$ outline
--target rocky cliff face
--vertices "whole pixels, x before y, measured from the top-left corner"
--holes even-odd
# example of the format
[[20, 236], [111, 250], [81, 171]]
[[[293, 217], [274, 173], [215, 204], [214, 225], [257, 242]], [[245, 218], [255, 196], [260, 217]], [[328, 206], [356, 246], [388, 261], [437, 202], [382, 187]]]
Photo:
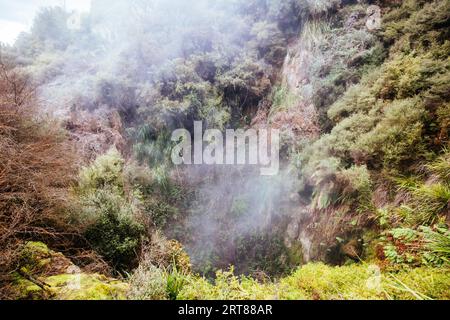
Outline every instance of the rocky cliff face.
[[[346, 66], [351, 67], [352, 61], [356, 63], [355, 70], [361, 66], [355, 61], [362, 57], [375, 47], [373, 32], [380, 28], [381, 20], [381, 7], [364, 2], [358, 3], [350, 1], [336, 8], [332, 15], [324, 14], [315, 16], [311, 15], [305, 23], [299, 36], [290, 43], [281, 72], [281, 86], [285, 92], [282, 107], [272, 112], [272, 122], [283, 129], [290, 142], [296, 145], [297, 140], [307, 144], [317, 140], [320, 136], [329, 130], [326, 113], [329, 105], [338, 99], [348, 87], [359, 81], [358, 77], [343, 78], [336, 69]], [[339, 222], [335, 221], [335, 214], [332, 210], [320, 213], [310, 200], [312, 190], [305, 188], [296, 199], [296, 209], [289, 209], [292, 219], [287, 227], [285, 241], [289, 247], [297, 245], [302, 246], [304, 262], [312, 260], [327, 260], [331, 262], [338, 262], [346, 258], [354, 258], [362, 253], [362, 242], [360, 230], [350, 233], [343, 232]], [[331, 82], [332, 86], [341, 86], [340, 91], [335, 92], [323, 90]], [[336, 238], [340, 236], [346, 238], [336, 243]]]

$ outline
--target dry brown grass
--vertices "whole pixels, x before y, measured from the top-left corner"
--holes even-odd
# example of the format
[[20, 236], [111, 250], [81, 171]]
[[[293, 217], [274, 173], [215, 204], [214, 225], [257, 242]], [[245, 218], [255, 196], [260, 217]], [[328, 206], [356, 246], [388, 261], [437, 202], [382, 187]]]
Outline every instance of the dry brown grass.
[[[27, 78], [0, 62], [0, 214], [0, 249], [2, 253], [0, 267], [7, 268], [18, 239], [36, 236], [44, 237], [53, 236], [53, 230], [58, 228], [58, 221], [55, 217], [62, 212], [67, 199], [67, 190], [74, 172], [74, 157], [70, 145], [65, 142], [61, 132], [58, 132], [57, 126], [36, 119], [36, 115], [31, 107], [34, 99], [32, 93], [28, 88]], [[47, 225], [54, 225], [51, 229]], [[49, 224], [50, 219], [53, 223]]]
[[2, 288], [7, 287], [9, 276], [15, 267], [14, 262], [21, 242], [27, 240], [42, 241], [85, 262], [89, 269], [96, 269], [98, 265], [103, 265], [96, 254], [84, 249], [88, 247], [76, 229], [67, 222], [66, 213], [71, 203], [69, 190], [74, 181], [78, 166], [78, 158], [73, 146], [59, 124], [47, 119], [40, 119], [34, 107], [35, 103], [34, 92], [26, 76], [16, 72], [14, 68], [0, 60], [0, 299], [2, 295]]

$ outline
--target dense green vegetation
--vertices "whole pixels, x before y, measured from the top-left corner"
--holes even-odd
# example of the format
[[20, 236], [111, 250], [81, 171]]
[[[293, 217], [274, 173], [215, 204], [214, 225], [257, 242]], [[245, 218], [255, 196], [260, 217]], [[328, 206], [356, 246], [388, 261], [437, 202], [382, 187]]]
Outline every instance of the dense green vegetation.
[[[113, 2], [107, 10], [96, 0], [91, 13], [80, 16], [79, 29], [68, 28], [69, 13], [60, 8], [43, 8], [37, 15], [30, 32], [22, 34], [14, 46], [1, 46], [0, 63], [0, 296], [12, 299], [450, 299], [450, 57], [450, 2], [443, 0], [373, 1], [305, 0], [199, 1], [195, 7], [180, 1], [168, 1], [151, 7], [150, 1], [135, 0], [127, 4]], [[192, 132], [194, 120], [202, 120], [205, 127], [217, 129], [275, 127], [282, 131], [281, 169], [280, 176], [264, 179], [252, 168], [175, 167], [170, 159], [173, 142], [169, 139], [173, 129], [184, 128]], [[370, 15], [380, 8], [380, 25], [369, 29]], [[45, 111], [54, 111], [56, 120], [50, 120]]]
[[356, 225], [362, 228], [373, 225], [374, 220], [384, 232], [389, 233], [389, 228], [408, 227], [418, 230], [423, 226], [435, 228], [448, 217], [448, 177], [437, 169], [448, 161], [448, 120], [444, 114], [449, 107], [448, 92], [448, 35], [448, 4], [443, 2], [432, 2], [408, 1], [398, 8], [394, 8], [384, 16], [384, 24], [378, 36], [384, 45], [387, 56], [383, 63], [374, 70], [366, 67], [367, 63], [361, 68], [365, 70], [357, 84], [351, 84], [338, 100], [328, 106], [327, 113], [333, 124], [333, 128], [302, 153], [302, 171], [305, 177], [305, 183], [313, 188], [313, 201], [320, 210], [331, 208], [344, 211], [349, 219], [355, 219]]
[[179, 295], [179, 299], [238, 299], [249, 300], [260, 299], [317, 300], [321, 299], [328, 300], [339, 300], [392, 299], [411, 300], [448, 299], [448, 285], [449, 277], [447, 272], [424, 268], [418, 268], [408, 272], [400, 272], [395, 274], [387, 273], [381, 273], [376, 266], [360, 265], [337, 267], [331, 267], [320, 264], [308, 264], [292, 274], [275, 283], [267, 282], [258, 282], [251, 278], [236, 278], [232, 272], [220, 272], [217, 276], [214, 286], [203, 279], [195, 278], [187, 278], [187, 283]]

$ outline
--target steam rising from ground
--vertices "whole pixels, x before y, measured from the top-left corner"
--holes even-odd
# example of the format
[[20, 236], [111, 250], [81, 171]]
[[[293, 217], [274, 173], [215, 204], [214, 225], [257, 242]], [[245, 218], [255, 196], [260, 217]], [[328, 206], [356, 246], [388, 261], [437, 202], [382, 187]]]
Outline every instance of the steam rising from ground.
[[[62, 38], [63, 44], [56, 45], [51, 41], [43, 41], [45, 45], [50, 47], [47, 54], [39, 57], [38, 62], [33, 67], [39, 82], [47, 83], [40, 87], [41, 99], [54, 111], [61, 115], [68, 111], [64, 106], [97, 108], [103, 104], [111, 107], [128, 108], [148, 103], [153, 89], [159, 85], [158, 81], [167, 79], [175, 76], [174, 64], [177, 59], [185, 59], [192, 55], [217, 51], [225, 64], [242, 54], [242, 45], [251, 32], [248, 25], [236, 15], [237, 5], [232, 1], [213, 1], [201, 0], [193, 2], [178, 0], [165, 1], [161, 0], [104, 1], [93, 0], [90, 16], [74, 13], [74, 19], [79, 19], [79, 27], [65, 32], [71, 35], [55, 35]], [[56, 27], [44, 19], [49, 17], [42, 13], [36, 19], [38, 27], [51, 28]], [[17, 45], [19, 49], [26, 42], [23, 35]], [[39, 32], [35, 22], [34, 32]]]
[[[186, 169], [187, 178], [192, 182], [196, 183], [196, 196], [189, 208], [190, 217], [186, 222], [187, 234], [178, 234], [185, 244], [195, 266], [199, 270], [207, 273], [211, 266], [223, 268], [227, 268], [231, 265], [236, 266], [238, 272], [250, 272], [264, 269], [264, 265], [276, 264], [274, 261], [262, 261], [266, 259], [274, 259], [289, 260], [287, 256], [275, 256], [286, 254], [284, 247], [285, 243], [285, 238], [277, 238], [278, 242], [274, 241], [276, 236], [282, 234], [289, 223], [292, 215], [299, 204], [296, 192], [296, 179], [291, 170], [285, 169], [276, 176], [261, 176], [257, 168], [250, 166], [195, 166]], [[171, 231], [177, 235], [176, 225]], [[269, 254], [271, 250], [276, 253], [273, 257]], [[274, 270], [263, 270], [270, 272]]]
[[[215, 64], [213, 68], [207, 66], [198, 74], [213, 87], [214, 77], [227, 71], [231, 66], [250, 59], [270, 70], [269, 65], [258, 56], [257, 49], [248, 52], [243, 48], [258, 48], [268, 37], [264, 32], [262, 36], [255, 36], [252, 28], [259, 13], [245, 7], [245, 1], [171, 0], [153, 0], [111, 1], [93, 0], [90, 14], [68, 14], [63, 11], [42, 11], [35, 22], [31, 35], [23, 35], [16, 44], [17, 50], [27, 53], [37, 61], [27, 67], [35, 76], [36, 81], [44, 84], [39, 86], [40, 97], [48, 111], [62, 117], [82, 109], [97, 113], [101, 110], [118, 110], [129, 126], [148, 121], [153, 121], [161, 109], [160, 103], [168, 85], [176, 88], [179, 82], [189, 82], [184, 77], [194, 77], [190, 72], [182, 73], [179, 68], [190, 67], [186, 59], [209, 54]], [[263, 248], [257, 248], [251, 244], [268, 234], [272, 235], [287, 225], [289, 216], [298, 204], [294, 190], [296, 178], [288, 169], [273, 177], [262, 177], [256, 167], [214, 167], [196, 166], [186, 168], [184, 173], [192, 186], [196, 188], [194, 200], [188, 207], [183, 226], [172, 226], [170, 232], [183, 239], [194, 262], [204, 271], [208, 264], [224, 267], [240, 261], [245, 264], [252, 259], [268, 259], [266, 251], [281, 252], [265, 246], [272, 246], [272, 241], [262, 242]], [[38, 37], [43, 53], [34, 58], [30, 48], [30, 37]], [[166, 124], [177, 124], [177, 113], [171, 112]], [[242, 84], [231, 76], [229, 80], [235, 87]], [[245, 103], [252, 104], [252, 100], [246, 96], [240, 107]], [[244, 70], [250, 79], [260, 77]], [[72, 20], [70, 25], [61, 25], [68, 17]], [[283, 41], [275, 29], [275, 41]], [[261, 24], [271, 30], [275, 28], [269, 24]], [[246, 265], [241, 270], [247, 271], [253, 267]], [[261, 0], [261, 8], [264, 13], [265, 2]], [[148, 110], [154, 110], [155, 117], [149, 115]], [[249, 107], [258, 108], [258, 101]], [[141, 117], [145, 108], [146, 118]]]

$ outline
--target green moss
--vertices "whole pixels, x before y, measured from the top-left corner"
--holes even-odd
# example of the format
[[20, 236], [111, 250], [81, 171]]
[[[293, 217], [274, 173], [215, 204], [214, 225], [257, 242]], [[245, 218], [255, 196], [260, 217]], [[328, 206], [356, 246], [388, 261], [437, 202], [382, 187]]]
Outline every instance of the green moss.
[[294, 242], [290, 247], [286, 248], [289, 263], [294, 266], [302, 264], [304, 261], [303, 253], [303, 249], [301, 243], [298, 242]]
[[185, 283], [177, 298], [181, 300], [259, 300], [272, 299], [276, 298], [276, 291], [274, 291], [274, 287], [271, 283], [263, 284], [259, 283], [255, 280], [249, 277], [238, 277], [234, 276], [234, 270], [232, 269], [229, 271], [218, 271], [213, 284], [204, 278], [192, 276], [188, 276], [185, 280]]
[[16, 272], [13, 276], [13, 290], [15, 298], [21, 300], [42, 300], [46, 296], [42, 288], [30, 281], [22, 277]]
[[55, 299], [64, 300], [118, 300], [125, 299], [128, 286], [127, 284], [116, 280], [109, 279], [104, 276], [96, 274], [67, 274], [63, 275], [59, 275], [47, 278], [45, 282], [49, 284], [55, 293]]
[[24, 251], [28, 251], [32, 253], [33, 254], [38, 254], [49, 255], [50, 253], [50, 249], [44, 243], [40, 242], [27, 242], [25, 246], [24, 247]]
[[24, 245], [19, 262], [19, 271], [13, 275], [12, 283], [14, 295], [17, 299], [38, 300], [46, 299], [67, 300], [100, 300], [125, 299], [128, 288], [128, 284], [97, 274], [75, 273], [70, 273], [69, 266], [74, 270], [78, 269], [64, 255], [51, 250], [44, 244], [40, 242], [29, 242]]
[[73, 264], [65, 256], [60, 253], [55, 252], [49, 249], [44, 243], [38, 242], [27, 242], [21, 250], [18, 262], [21, 272], [27, 274], [41, 275], [44, 274], [48, 275], [51, 274], [55, 274], [63, 272]]
[[362, 237], [363, 241], [363, 257], [365, 261], [376, 261], [377, 257], [377, 250], [376, 252], [379, 242], [379, 238], [380, 236], [378, 232], [373, 230], [367, 230], [363, 233]]
[[436, 269], [422, 267], [403, 272], [388, 275], [383, 281], [383, 285], [386, 289], [386, 296], [391, 299], [402, 299], [406, 300], [419, 299], [429, 299], [450, 300], [450, 273], [448, 268]]
[[20, 258], [20, 264], [22, 269], [29, 272], [32, 271], [37, 272], [35, 271], [42, 270], [47, 265], [51, 262], [51, 252], [49, 248], [44, 244], [40, 242], [27, 242], [22, 250]]
[[413, 299], [450, 299], [450, 274], [448, 269], [423, 268], [409, 269], [394, 273], [383, 272], [376, 265], [360, 264], [355, 264], [339, 267], [334, 267], [319, 263], [314, 263], [303, 266], [289, 276], [275, 282], [266, 282], [260, 283], [253, 279], [245, 277], [237, 277], [233, 275], [233, 269], [229, 272], [218, 272], [214, 283], [209, 282], [203, 278], [191, 276], [187, 279], [178, 299], [287, 299], [291, 300], [316, 299], [339, 300], [390, 299], [408, 300]]
[[40, 300], [44, 299], [65, 300], [118, 300], [125, 299], [128, 288], [127, 283], [109, 279], [104, 276], [96, 274], [64, 274], [47, 277], [38, 280], [44, 284], [43, 288], [37, 285], [32, 282], [17, 275], [14, 288], [17, 294], [17, 299], [25, 299]]

